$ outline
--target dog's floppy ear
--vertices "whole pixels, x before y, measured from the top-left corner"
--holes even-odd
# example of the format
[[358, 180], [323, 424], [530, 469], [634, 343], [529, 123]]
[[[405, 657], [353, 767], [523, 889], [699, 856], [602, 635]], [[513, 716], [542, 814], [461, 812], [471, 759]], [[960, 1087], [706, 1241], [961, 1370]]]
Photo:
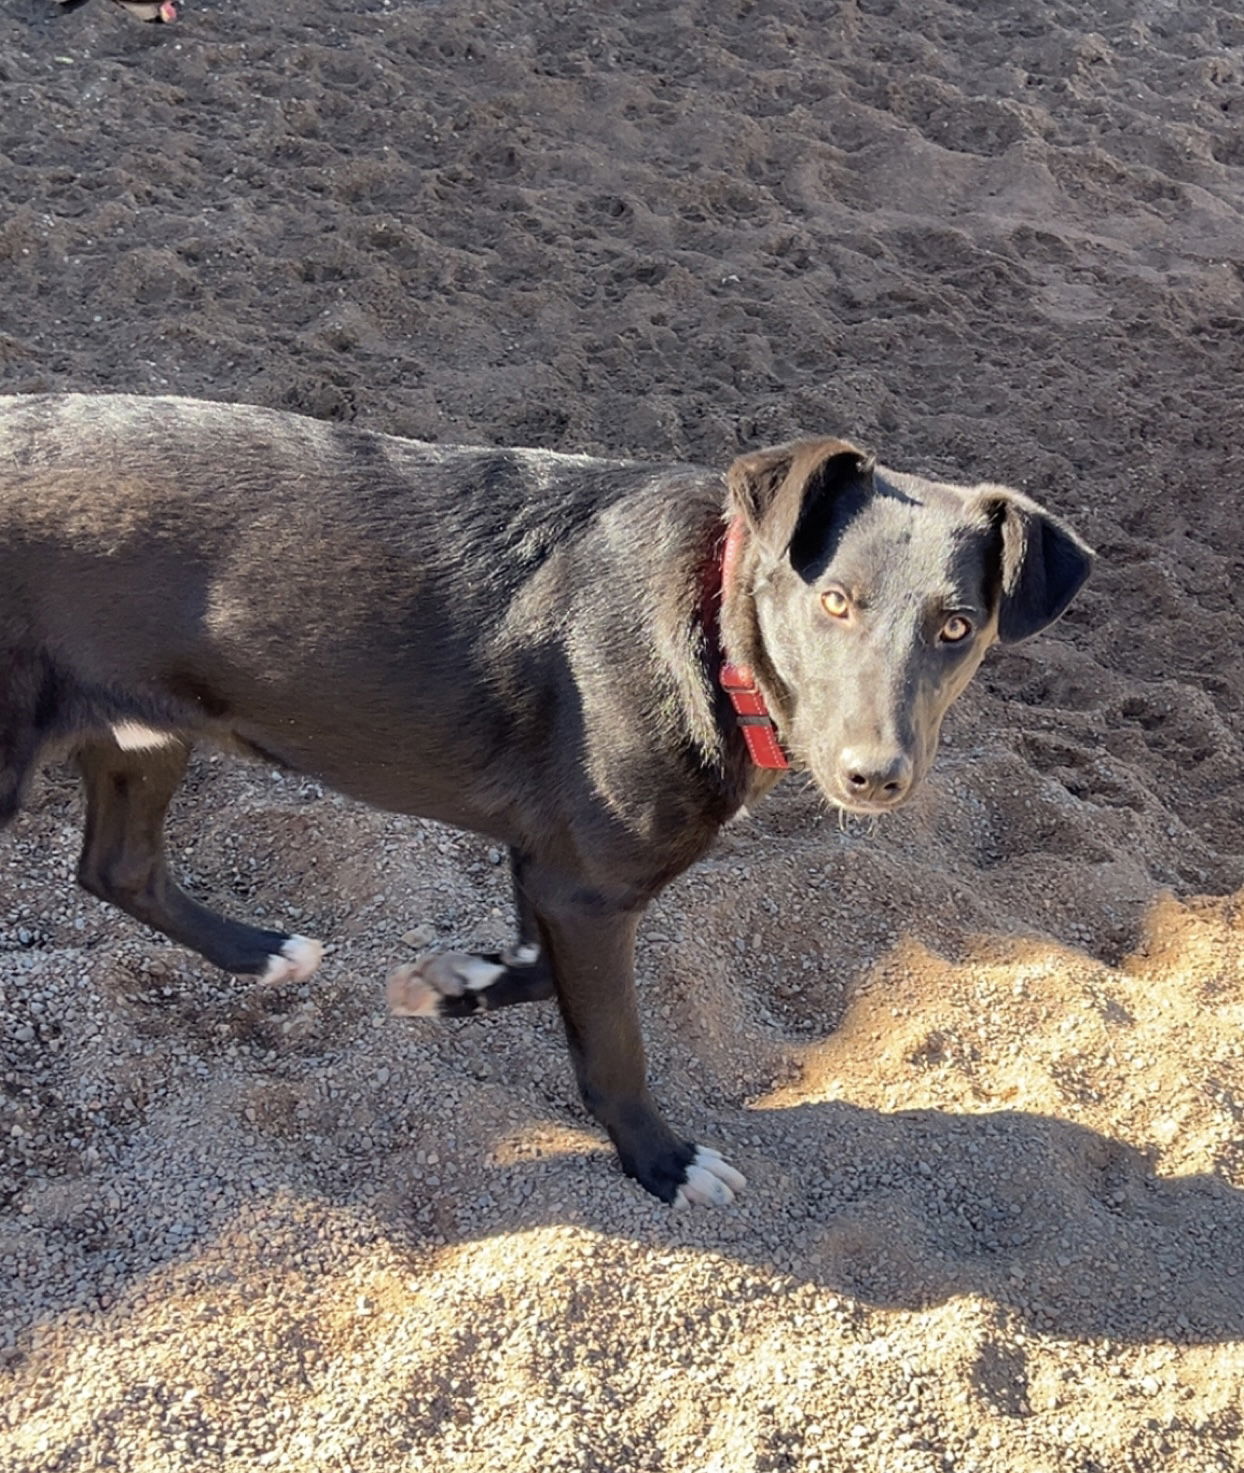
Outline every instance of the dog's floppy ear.
[[[727, 474], [730, 513], [744, 518], [750, 530], [774, 558], [788, 554], [796, 568], [819, 550], [826, 519], [836, 497], [850, 486], [866, 488], [872, 481], [874, 459], [845, 441], [828, 439], [796, 442], [747, 454], [734, 461]], [[815, 541], [817, 548], [803, 546]]]
[[998, 637], [1004, 643], [1020, 642], [1058, 620], [1087, 579], [1094, 563], [1094, 553], [1067, 525], [1021, 494], [999, 486], [984, 489], [987, 510], [1000, 534]]

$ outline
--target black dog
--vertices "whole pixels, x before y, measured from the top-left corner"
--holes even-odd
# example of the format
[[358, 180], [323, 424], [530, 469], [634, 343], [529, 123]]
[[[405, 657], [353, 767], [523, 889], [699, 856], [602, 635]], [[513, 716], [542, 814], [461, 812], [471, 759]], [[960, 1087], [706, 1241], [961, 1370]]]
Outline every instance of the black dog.
[[0, 827], [11, 820], [40, 754], [71, 746], [85, 778], [88, 818], [79, 875], [84, 887], [229, 971], [279, 979], [309, 977], [321, 956], [318, 942], [227, 921], [189, 899], [168, 876], [161, 827], [194, 741], [212, 741], [307, 774], [368, 803], [473, 829], [510, 846], [519, 925], [515, 948], [502, 956], [441, 955], [402, 969], [389, 982], [394, 1011], [455, 1016], [556, 996], [585, 1102], [613, 1139], [624, 1170], [665, 1201], [728, 1202], [743, 1179], [718, 1156], [671, 1132], [650, 1096], [633, 984], [633, 942], [644, 905], [707, 851], [722, 823], [770, 789], [786, 763], [807, 770], [832, 803], [873, 814], [901, 805], [928, 772], [943, 716], [995, 640], [1022, 640], [1057, 619], [1088, 575], [1092, 556], [1072, 532], [1023, 496], [994, 484], [963, 488], [887, 471], [841, 440], [804, 441], [739, 458], [728, 473], [545, 453], [426, 445], [263, 410], [169, 398], [38, 396], [0, 399]]

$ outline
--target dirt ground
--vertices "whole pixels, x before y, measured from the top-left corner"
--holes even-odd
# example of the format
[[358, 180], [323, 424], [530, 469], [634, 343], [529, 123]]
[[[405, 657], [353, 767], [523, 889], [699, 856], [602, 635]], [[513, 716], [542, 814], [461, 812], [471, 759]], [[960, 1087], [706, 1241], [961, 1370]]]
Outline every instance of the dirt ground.
[[1069, 516], [1102, 553], [1092, 586], [1053, 633], [991, 659], [953, 716], [933, 781], [917, 805], [872, 833], [838, 826], [794, 779], [653, 907], [639, 959], [656, 1088], [674, 1120], [747, 1171], [751, 1188], [735, 1209], [671, 1214], [623, 1179], [577, 1101], [553, 1008], [440, 1027], [386, 1016], [382, 979], [417, 944], [504, 942], [510, 925], [504, 872], [484, 841], [348, 805], [308, 783], [204, 756], [174, 817], [172, 841], [195, 892], [241, 916], [277, 918], [331, 947], [312, 983], [267, 991], [215, 973], [73, 888], [81, 803], [70, 771], [51, 767], [0, 854], [0, 1466], [7, 1470], [300, 1470], [1018, 1473], [1244, 1469], [1244, 455], [1240, 409], [1244, 260], [1244, 16], [1233, 0], [663, 0], [235, 4], [189, 0], [176, 27], [139, 26], [106, 0], [61, 17], [50, 0], [15, 0], [0, 12], [0, 388], [171, 391], [261, 403], [413, 436], [725, 463], [738, 449], [805, 431], [849, 433], [899, 468], [1014, 483]]

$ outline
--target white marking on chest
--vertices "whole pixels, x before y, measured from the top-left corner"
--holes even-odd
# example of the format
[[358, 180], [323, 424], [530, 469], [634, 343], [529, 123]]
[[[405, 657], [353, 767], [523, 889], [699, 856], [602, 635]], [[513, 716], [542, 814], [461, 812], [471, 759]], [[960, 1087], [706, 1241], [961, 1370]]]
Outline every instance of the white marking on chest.
[[111, 730], [113, 738], [121, 749], [127, 751], [153, 750], [173, 744], [177, 739], [172, 733], [158, 731], [141, 723], [130, 721], [122, 721], [112, 725]]

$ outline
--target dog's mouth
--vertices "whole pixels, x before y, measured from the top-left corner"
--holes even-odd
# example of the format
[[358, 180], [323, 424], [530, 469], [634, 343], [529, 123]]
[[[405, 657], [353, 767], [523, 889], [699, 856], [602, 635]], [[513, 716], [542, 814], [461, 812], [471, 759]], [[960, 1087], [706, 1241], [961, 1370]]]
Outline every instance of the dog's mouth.
[[814, 753], [796, 747], [792, 748], [797, 760], [825, 800], [841, 814], [874, 820], [906, 807], [921, 789], [928, 768], [922, 752], [916, 751], [881, 768], [852, 763], [849, 756], [844, 760], [842, 750], [836, 747]]
[[835, 774], [823, 781], [813, 772], [813, 780], [829, 803], [842, 814], [863, 818], [874, 819], [897, 812], [908, 805], [915, 796], [922, 784], [919, 777], [905, 784], [900, 792], [893, 796], [887, 796], [880, 794], [866, 795], [847, 789]]
[[834, 790], [826, 794], [833, 806], [842, 812], [855, 816], [873, 818], [896, 812], [906, 805], [912, 795], [910, 790], [900, 798], [890, 801], [879, 801], [863, 800], [853, 797], [849, 798]]

